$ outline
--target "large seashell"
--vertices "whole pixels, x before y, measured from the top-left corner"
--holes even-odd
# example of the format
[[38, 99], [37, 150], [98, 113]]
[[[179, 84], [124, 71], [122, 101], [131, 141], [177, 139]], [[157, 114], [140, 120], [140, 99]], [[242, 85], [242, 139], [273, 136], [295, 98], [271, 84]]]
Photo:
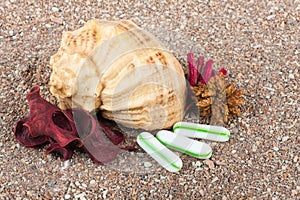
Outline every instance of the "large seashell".
[[152, 35], [139, 27], [131, 21], [109, 21], [101, 22], [94, 20], [90, 20], [81, 28], [72, 32], [63, 33], [61, 45], [57, 53], [52, 56], [50, 62], [52, 73], [50, 79], [51, 93], [58, 99], [60, 107], [64, 109], [72, 107], [79, 107], [89, 111], [100, 109], [104, 117], [115, 121], [125, 126], [133, 128], [141, 128], [147, 130], [169, 128], [175, 123], [182, 120], [184, 112], [186, 93], [186, 83], [183, 70], [177, 59]]

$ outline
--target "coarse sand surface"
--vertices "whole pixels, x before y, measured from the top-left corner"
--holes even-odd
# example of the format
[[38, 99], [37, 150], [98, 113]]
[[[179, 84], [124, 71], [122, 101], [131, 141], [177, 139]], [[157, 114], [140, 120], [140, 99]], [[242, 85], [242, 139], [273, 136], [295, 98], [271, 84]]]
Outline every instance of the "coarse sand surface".
[[[127, 0], [97, 1], [54, 0], [42, 1], [0, 0], [0, 128], [0, 199], [223, 199], [299, 199], [300, 191], [300, 154], [299, 88], [300, 50], [300, 0], [249, 1], [233, 0], [149, 1], [131, 1]], [[224, 143], [211, 142], [213, 153], [212, 157], [205, 161], [182, 155], [184, 166], [178, 173], [171, 173], [148, 162], [141, 163], [152, 170], [141, 172], [130, 171], [130, 163], [124, 163], [124, 169], [119, 169], [95, 164], [82, 152], [75, 152], [71, 160], [63, 161], [56, 155], [45, 155], [44, 149], [25, 148], [16, 142], [13, 133], [15, 123], [30, 112], [25, 96], [32, 85], [40, 85], [42, 96], [56, 105], [56, 100], [50, 93], [48, 84], [51, 71], [49, 64], [50, 56], [56, 52], [60, 45], [62, 32], [78, 29], [89, 19], [110, 20], [130, 19], [159, 38], [174, 54], [186, 68], [186, 54], [191, 51], [214, 60], [216, 70], [225, 67], [228, 71], [228, 79], [235, 82], [237, 86], [244, 89], [246, 102], [241, 116], [231, 118], [227, 127], [231, 132], [231, 141]]]

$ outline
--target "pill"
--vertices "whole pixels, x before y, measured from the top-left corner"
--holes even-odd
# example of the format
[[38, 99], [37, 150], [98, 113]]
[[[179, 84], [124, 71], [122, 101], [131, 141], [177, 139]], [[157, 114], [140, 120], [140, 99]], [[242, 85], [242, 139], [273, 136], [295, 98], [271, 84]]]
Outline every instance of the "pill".
[[173, 131], [177, 134], [178, 134], [191, 138], [198, 138], [210, 140], [214, 141], [225, 142], [229, 140], [230, 138], [230, 131], [227, 129], [223, 127], [219, 126], [215, 126], [202, 124], [198, 124], [187, 122], [177, 122], [173, 127]]
[[161, 130], [156, 134], [156, 138], [163, 144], [171, 149], [173, 149], [194, 157], [202, 159], [206, 159], [212, 156], [212, 151], [211, 147], [207, 144], [206, 143], [191, 139], [182, 135], [171, 132], [172, 131]]
[[182, 167], [182, 161], [179, 157], [179, 156], [174, 153], [161, 143], [150, 133], [146, 132], [141, 132], [137, 137], [137, 142], [141, 148], [147, 152], [153, 159], [157, 161], [160, 165], [166, 169], [171, 172], [175, 172], [179, 171]]

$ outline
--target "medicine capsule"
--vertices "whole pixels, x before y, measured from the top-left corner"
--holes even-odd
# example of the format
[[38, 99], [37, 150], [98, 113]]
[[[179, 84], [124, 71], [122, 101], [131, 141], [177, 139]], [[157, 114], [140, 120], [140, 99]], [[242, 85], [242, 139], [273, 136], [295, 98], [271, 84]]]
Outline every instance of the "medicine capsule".
[[179, 122], [175, 124], [174, 123], [173, 129], [174, 133], [182, 135], [191, 138], [198, 138], [215, 141], [221, 142], [225, 142], [229, 140], [230, 138], [230, 131], [227, 129], [223, 127], [219, 126], [215, 126], [202, 124], [198, 124], [187, 122]]
[[147, 152], [153, 159], [157, 161], [160, 165], [166, 169], [171, 172], [175, 172], [179, 171], [182, 167], [182, 161], [179, 157], [178, 155], [171, 151], [165, 146], [161, 143], [150, 133], [146, 132], [141, 132], [137, 137], [137, 142], [141, 148]]
[[160, 130], [156, 135], [156, 137], [161, 143], [170, 148], [181, 152], [194, 157], [202, 159], [207, 159], [212, 156], [212, 151], [211, 147], [207, 144], [206, 143], [194, 140], [179, 134], [164, 130]]

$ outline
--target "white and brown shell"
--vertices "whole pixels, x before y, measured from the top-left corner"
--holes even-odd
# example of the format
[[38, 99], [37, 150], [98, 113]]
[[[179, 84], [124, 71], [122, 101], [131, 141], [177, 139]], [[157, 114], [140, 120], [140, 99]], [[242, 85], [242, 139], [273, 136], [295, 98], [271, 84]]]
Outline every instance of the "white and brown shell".
[[58, 99], [60, 107], [63, 109], [74, 107], [79, 107], [89, 111], [100, 109], [103, 117], [110, 119], [125, 126], [133, 128], [141, 128], [147, 130], [169, 128], [175, 123], [182, 120], [184, 113], [186, 93], [186, 83], [183, 70], [177, 59], [152, 35], [140, 28], [131, 21], [109, 21], [101, 22], [94, 20], [90, 20], [81, 28], [72, 32], [63, 33], [61, 46], [56, 54], [51, 57], [50, 63], [52, 71], [50, 79], [51, 93]]

